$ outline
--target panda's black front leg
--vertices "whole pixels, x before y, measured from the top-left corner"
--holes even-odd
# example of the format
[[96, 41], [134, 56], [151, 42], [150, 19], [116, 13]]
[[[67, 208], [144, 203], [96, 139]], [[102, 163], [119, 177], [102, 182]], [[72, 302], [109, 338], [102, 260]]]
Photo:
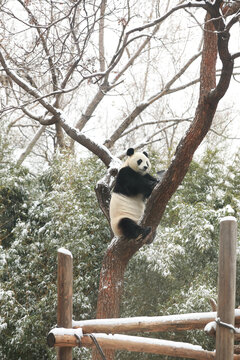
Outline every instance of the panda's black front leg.
[[151, 184], [155, 184], [152, 186], [155, 186], [159, 181], [159, 180], [149, 174], [145, 174], [147, 175], [144, 175], [144, 177], [147, 181], [148, 182]]
[[152, 175], [147, 174], [143, 177], [142, 178], [142, 192], [145, 198], [148, 198], [151, 194], [154, 188], [158, 182], [158, 180], [151, 176]]

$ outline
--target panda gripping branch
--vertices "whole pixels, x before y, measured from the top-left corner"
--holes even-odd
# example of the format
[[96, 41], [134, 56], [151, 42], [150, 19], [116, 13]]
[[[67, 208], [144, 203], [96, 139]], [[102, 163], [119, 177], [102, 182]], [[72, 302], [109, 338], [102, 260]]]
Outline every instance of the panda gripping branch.
[[143, 239], [151, 232], [151, 227], [141, 227], [138, 223], [144, 213], [145, 207], [145, 201], [151, 194], [153, 189], [158, 182], [159, 181], [149, 174], [151, 167], [147, 152], [135, 152], [133, 148], [129, 148], [127, 151], [127, 159], [121, 168], [117, 176], [116, 183], [112, 193], [110, 204], [110, 215], [111, 225], [114, 235], [119, 236], [123, 236], [129, 239], [135, 239], [139, 238]]

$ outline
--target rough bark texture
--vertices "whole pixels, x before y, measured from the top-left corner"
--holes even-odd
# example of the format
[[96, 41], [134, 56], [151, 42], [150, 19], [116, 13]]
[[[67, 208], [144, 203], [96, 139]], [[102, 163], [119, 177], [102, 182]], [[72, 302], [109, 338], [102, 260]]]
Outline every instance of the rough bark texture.
[[[147, 204], [143, 223], [152, 226], [152, 232], [145, 241], [139, 242], [133, 241], [126, 241], [124, 238], [114, 239], [108, 248], [103, 261], [102, 269], [100, 279], [99, 293], [97, 311], [97, 318], [105, 318], [118, 317], [122, 291], [123, 291], [123, 279], [125, 269], [129, 261], [136, 252], [144, 243], [152, 241], [154, 237], [155, 231], [162, 217], [167, 204], [170, 199], [182, 181], [188, 169], [195, 151], [206, 135], [210, 128], [219, 101], [225, 93], [229, 85], [233, 68], [233, 59], [230, 55], [228, 49], [228, 42], [229, 36], [228, 32], [224, 31], [224, 25], [219, 12], [219, 2], [216, 2], [214, 6], [209, 4], [206, 20], [204, 35], [204, 43], [201, 66], [199, 102], [195, 114], [194, 120], [186, 133], [180, 142], [176, 150], [175, 156], [172, 161], [162, 180], [154, 190]], [[215, 78], [217, 51], [222, 62], [222, 73], [217, 87]], [[108, 350], [106, 354], [107, 359], [110, 360], [114, 358], [114, 351]], [[93, 360], [98, 359], [96, 353], [94, 353]], [[214, 31], [216, 28], [219, 32], [218, 37]], [[213, 21], [208, 21], [212, 18], [217, 19]]]
[[[114, 252], [114, 246], [106, 252], [103, 262], [102, 271], [101, 269], [100, 279], [98, 299], [97, 314], [97, 318], [114, 318], [119, 316], [119, 311], [121, 299], [123, 288], [123, 281], [125, 269], [127, 264]], [[105, 350], [104, 353], [107, 359], [114, 359], [114, 350], [110, 349], [111, 350]], [[93, 359], [101, 359], [95, 349], [93, 351]]]

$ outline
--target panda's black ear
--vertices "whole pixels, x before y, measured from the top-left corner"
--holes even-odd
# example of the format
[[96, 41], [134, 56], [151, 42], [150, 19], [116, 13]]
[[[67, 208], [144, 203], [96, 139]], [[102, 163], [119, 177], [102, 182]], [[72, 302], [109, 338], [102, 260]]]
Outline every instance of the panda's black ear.
[[148, 158], [149, 157], [147, 152], [145, 151], [143, 151], [143, 154]]
[[130, 156], [134, 154], [134, 149], [133, 148], [129, 148], [127, 151], [127, 156]]

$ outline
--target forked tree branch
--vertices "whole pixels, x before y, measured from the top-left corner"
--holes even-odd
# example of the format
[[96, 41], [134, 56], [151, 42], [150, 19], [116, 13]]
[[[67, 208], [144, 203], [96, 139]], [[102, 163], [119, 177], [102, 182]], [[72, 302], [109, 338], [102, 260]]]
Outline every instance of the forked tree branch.
[[[114, 239], [110, 247], [110, 251], [122, 256], [122, 261], [127, 263], [136, 251], [147, 241], [152, 241], [157, 227], [163, 214], [169, 200], [183, 179], [188, 169], [195, 151], [210, 129], [217, 107], [218, 103], [228, 89], [233, 69], [233, 60], [231, 56], [223, 57], [223, 53], [228, 55], [228, 41], [220, 35], [216, 35], [215, 29], [219, 30], [219, 22], [213, 21], [207, 21], [210, 19], [208, 14], [205, 25], [204, 46], [201, 65], [200, 80], [200, 87], [199, 100], [194, 119], [185, 135], [180, 142], [178, 146], [174, 157], [162, 180], [155, 188], [148, 202], [142, 223], [152, 226], [152, 232], [149, 237], [141, 242], [132, 241], [124, 243], [122, 239]], [[222, 69], [220, 79], [216, 87], [216, 62], [217, 48], [222, 62]]]

